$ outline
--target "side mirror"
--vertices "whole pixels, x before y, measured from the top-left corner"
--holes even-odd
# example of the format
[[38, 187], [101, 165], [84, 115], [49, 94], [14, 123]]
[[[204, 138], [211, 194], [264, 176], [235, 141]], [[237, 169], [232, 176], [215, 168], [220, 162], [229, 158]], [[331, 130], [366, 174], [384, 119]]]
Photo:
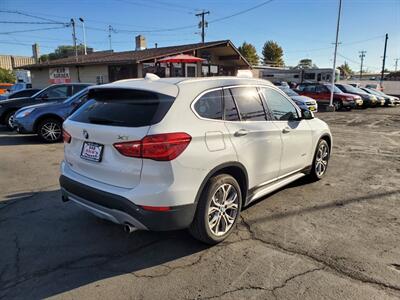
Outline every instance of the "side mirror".
[[314, 118], [314, 115], [312, 111], [308, 110], [302, 110], [301, 113], [301, 119], [309, 120]]

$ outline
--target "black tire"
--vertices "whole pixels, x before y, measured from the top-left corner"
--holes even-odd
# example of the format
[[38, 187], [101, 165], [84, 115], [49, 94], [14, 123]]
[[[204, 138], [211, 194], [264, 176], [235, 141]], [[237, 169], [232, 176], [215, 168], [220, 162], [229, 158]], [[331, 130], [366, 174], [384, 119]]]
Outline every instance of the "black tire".
[[335, 111], [338, 111], [342, 109], [343, 108], [343, 104], [341, 100], [334, 100], [333, 103], [334, 108], [335, 106]]
[[42, 141], [48, 143], [53, 143], [60, 142], [62, 139], [62, 122], [59, 120], [54, 118], [51, 118], [41, 121], [37, 128], [37, 133]]
[[[239, 219], [242, 203], [242, 196], [239, 184], [237, 182], [232, 176], [225, 174], [220, 174], [210, 179], [203, 191], [199, 200], [196, 213], [193, 221], [189, 228], [189, 231], [193, 237], [205, 243], [212, 245], [216, 244], [227, 238], [235, 227], [238, 219]], [[209, 219], [209, 208], [211, 204], [212, 198], [225, 184], [234, 188], [234, 190], [237, 194], [237, 211], [230, 229], [221, 235], [214, 234], [210, 228], [209, 222], [213, 221]], [[217, 221], [217, 228], [221, 224]], [[220, 212], [215, 213], [219, 216]], [[219, 219], [223, 221], [223, 218]], [[223, 223], [227, 224], [226, 221]]]
[[12, 112], [8, 112], [5, 117], [4, 122], [5, 120], [5, 124], [9, 130], [13, 130], [14, 128], [12, 125], [11, 127], [11, 123], [10, 119], [12, 119], [15, 113], [15, 111], [10, 111]]
[[[317, 145], [315, 152], [312, 166], [310, 171], [309, 176], [312, 181], [317, 181], [321, 179], [326, 173], [328, 166], [330, 155], [330, 149], [329, 145], [326, 140], [322, 139], [320, 139]], [[326, 162], [325, 168], [322, 174], [318, 172], [318, 168], [320, 168], [316, 165], [319, 164], [319, 151], [321, 147], [325, 147], [327, 151]]]

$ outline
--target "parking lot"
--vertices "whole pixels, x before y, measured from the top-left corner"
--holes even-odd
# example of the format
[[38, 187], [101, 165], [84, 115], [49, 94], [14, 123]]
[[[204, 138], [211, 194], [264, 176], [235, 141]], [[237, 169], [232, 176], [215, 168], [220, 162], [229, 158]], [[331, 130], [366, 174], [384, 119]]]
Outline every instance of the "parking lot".
[[259, 201], [242, 212], [242, 219], [236, 231], [224, 242], [212, 248], [200, 243], [184, 231], [162, 233], [138, 232], [128, 235], [119, 226], [100, 220], [69, 203], [62, 203], [58, 182], [59, 164], [63, 156], [63, 144], [43, 144], [34, 136], [22, 136], [0, 129], [0, 299], [34, 299], [53, 297], [65, 299], [83, 298], [142, 299], [302, 299], [306, 298], [317, 299], [396, 299], [400, 296], [400, 107], [380, 108], [317, 114], [329, 124], [334, 138], [334, 146], [327, 176], [316, 184], [301, 180]]

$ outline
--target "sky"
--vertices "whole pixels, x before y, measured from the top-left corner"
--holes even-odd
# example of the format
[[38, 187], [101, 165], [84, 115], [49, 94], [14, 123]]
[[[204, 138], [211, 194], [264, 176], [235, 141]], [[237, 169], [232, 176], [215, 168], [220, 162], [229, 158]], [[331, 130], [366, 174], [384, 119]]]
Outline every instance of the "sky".
[[[149, 47], [153, 47], [156, 42], [158, 47], [199, 42], [201, 38], [197, 26], [200, 19], [195, 14], [205, 10], [211, 13], [205, 16], [208, 24], [206, 31], [206, 41], [230, 39], [237, 47], [245, 41], [254, 45], [260, 56], [264, 42], [274, 40], [283, 48], [285, 65], [295, 66], [301, 58], [310, 58], [319, 67], [331, 67], [333, 62], [333, 44], [335, 39], [339, 0], [146, 0], [0, 0], [0, 54], [23, 55], [32, 56], [31, 43], [39, 43], [42, 54], [51, 52], [59, 45], [72, 44], [72, 29], [61, 24], [12, 24], [4, 22], [53, 22], [68, 23], [72, 17], [76, 20], [78, 42], [83, 41], [83, 32], [80, 17], [86, 21], [87, 44], [97, 50], [109, 50], [108, 27], [112, 26], [112, 47], [114, 51], [124, 51], [135, 50], [134, 36], [138, 34], [145, 35]], [[385, 33], [389, 35], [386, 67], [390, 70], [394, 69], [395, 59], [400, 57], [400, 0], [343, 0], [340, 27], [337, 61], [339, 65], [347, 61], [354, 71], [359, 71], [360, 67], [359, 51], [366, 50], [364, 69], [371, 71], [381, 70]], [[400, 59], [397, 68], [400, 69]]]

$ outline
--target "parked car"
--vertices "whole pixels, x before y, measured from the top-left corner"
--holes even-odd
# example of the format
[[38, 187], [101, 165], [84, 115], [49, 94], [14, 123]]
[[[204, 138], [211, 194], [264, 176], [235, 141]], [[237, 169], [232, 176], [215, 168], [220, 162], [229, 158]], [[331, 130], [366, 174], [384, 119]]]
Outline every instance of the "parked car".
[[275, 82], [271, 82], [276, 86], [279, 87], [283, 86], [284, 87], [290, 88], [290, 86], [288, 82], [284, 81], [273, 81]]
[[[313, 84], [308, 83], [304, 84], [300, 84], [296, 91], [301, 95], [310, 97], [316, 100], [319, 105], [323, 104], [323, 105], [327, 106], [330, 102], [330, 98], [331, 94], [332, 84], [326, 83], [321, 84], [315, 83]], [[351, 94], [344, 93], [338, 89], [333, 85], [333, 105], [335, 106], [335, 110], [340, 110], [344, 108], [349, 109], [362, 106], [363, 104], [361, 97], [355, 96]]]
[[318, 111], [318, 106], [317, 102], [313, 99], [309, 97], [300, 95], [293, 90], [289, 88], [282, 86], [278, 87], [285, 93], [298, 105], [300, 109], [307, 110], [307, 109], [311, 111], [316, 112]]
[[[389, 106], [390, 104], [395, 105], [400, 105], [400, 99], [397, 97], [389, 95], [386, 94], [381, 91], [374, 89], [368, 89], [372, 91], [370, 92], [378, 93], [376, 94], [381, 95], [387, 99], [389, 98], [390, 100]], [[386, 103], [388, 103], [387, 101]]]
[[195, 238], [210, 244], [221, 242], [230, 234], [239, 218], [241, 208], [303, 176], [308, 176], [317, 180], [323, 177], [326, 172], [332, 146], [332, 136], [326, 123], [314, 117], [310, 110], [301, 111], [287, 95], [265, 80], [233, 77], [187, 78], [159, 78], [152, 74], [144, 79], [126, 80], [90, 88], [87, 101], [63, 123], [64, 148], [65, 158], [61, 165], [60, 183], [63, 201], [70, 201], [100, 217], [123, 225], [126, 231], [131, 232], [137, 229], [150, 230], [171, 230], [187, 228]]
[[87, 89], [84, 89], [62, 102], [55, 102], [38, 104], [21, 108], [14, 115], [13, 124], [18, 133], [24, 134], [27, 133], [35, 133], [45, 142], [50, 143], [57, 142], [62, 140], [62, 122], [75, 110], [87, 100]]
[[383, 88], [381, 84], [379, 83], [374, 83], [372, 84], [368, 84], [364, 87], [368, 88], [375, 89], [383, 92]]
[[9, 129], [13, 129], [13, 125], [12, 121], [14, 113], [21, 108], [27, 106], [35, 104], [55, 102], [61, 102], [65, 100], [69, 97], [85, 88], [91, 84], [77, 83], [69, 84], [60, 84], [52, 85], [35, 94], [31, 97], [27, 97], [4, 100], [0, 102], [0, 124], [6, 125]]
[[369, 94], [364, 91], [360, 89], [347, 84], [336, 84], [336, 87], [342, 91], [343, 92], [349, 94], [357, 95], [361, 97], [363, 101], [363, 106], [366, 107], [375, 107], [378, 103], [378, 102], [377, 98], [373, 95]]
[[2, 100], [18, 98], [25, 97], [30, 97], [40, 91], [40, 89], [33, 89], [29, 88], [31, 89], [26, 89], [13, 92], [7, 93], [0, 95], [0, 101]]
[[378, 93], [378, 91], [373, 89], [365, 88], [360, 88], [364, 91], [369, 94], [376, 96], [378, 100], [379, 101], [381, 106], [387, 106], [392, 105], [391, 100], [389, 97], [386, 97]]
[[11, 93], [14, 92], [27, 89], [31, 89], [32, 88], [32, 84], [31, 83], [19, 82], [11, 86], [10, 91]]
[[348, 84], [354, 87], [359, 88], [361, 87], [360, 83], [350, 83]]
[[0, 83], [0, 94], [3, 94], [9, 92], [13, 84], [11, 83]]

